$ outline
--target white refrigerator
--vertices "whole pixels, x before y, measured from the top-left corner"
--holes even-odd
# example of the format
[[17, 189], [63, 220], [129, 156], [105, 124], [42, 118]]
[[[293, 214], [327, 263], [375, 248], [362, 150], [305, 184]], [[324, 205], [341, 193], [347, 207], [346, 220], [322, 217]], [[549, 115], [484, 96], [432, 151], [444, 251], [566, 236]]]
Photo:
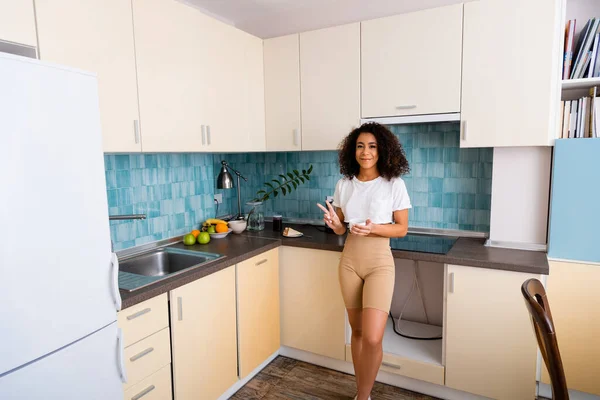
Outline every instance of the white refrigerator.
[[122, 383], [125, 379], [122, 342], [115, 315], [121, 303], [118, 288], [118, 262], [111, 249], [96, 75], [32, 59], [0, 53], [0, 400], [123, 399]]

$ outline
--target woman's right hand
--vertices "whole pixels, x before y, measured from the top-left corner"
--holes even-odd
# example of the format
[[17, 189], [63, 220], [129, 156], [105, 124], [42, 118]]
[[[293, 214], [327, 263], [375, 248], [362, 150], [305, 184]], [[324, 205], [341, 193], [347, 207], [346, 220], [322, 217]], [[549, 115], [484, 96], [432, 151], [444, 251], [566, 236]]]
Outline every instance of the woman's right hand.
[[346, 230], [343, 224], [340, 220], [338, 215], [331, 204], [328, 202], [326, 202], [327, 208], [323, 207], [319, 202], [317, 205], [324, 213], [324, 217], [323, 219], [326, 225], [335, 231]]

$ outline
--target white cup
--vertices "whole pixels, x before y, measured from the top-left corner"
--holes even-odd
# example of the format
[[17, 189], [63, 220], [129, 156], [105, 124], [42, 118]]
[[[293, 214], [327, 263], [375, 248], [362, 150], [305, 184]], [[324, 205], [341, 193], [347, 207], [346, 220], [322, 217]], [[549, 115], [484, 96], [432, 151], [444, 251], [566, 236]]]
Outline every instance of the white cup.
[[366, 225], [366, 221], [361, 219], [354, 219], [349, 221], [349, 229], [351, 230], [354, 225], [363, 226], [364, 226]]

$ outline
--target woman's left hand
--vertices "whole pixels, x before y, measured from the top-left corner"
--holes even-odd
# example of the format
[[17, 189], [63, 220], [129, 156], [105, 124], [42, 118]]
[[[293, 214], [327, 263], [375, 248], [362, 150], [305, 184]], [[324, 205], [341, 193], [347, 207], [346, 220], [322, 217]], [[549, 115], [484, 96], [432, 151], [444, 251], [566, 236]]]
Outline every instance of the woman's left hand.
[[365, 225], [360, 225], [354, 224], [351, 229], [350, 232], [353, 234], [363, 236], [367, 236], [372, 233], [372, 232], [374, 225], [371, 221], [370, 219], [366, 219]]

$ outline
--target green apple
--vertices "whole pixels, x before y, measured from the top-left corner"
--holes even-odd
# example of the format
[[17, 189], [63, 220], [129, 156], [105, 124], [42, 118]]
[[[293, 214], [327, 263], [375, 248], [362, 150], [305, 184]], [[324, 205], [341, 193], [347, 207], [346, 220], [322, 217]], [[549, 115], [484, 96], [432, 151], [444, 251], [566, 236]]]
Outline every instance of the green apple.
[[186, 245], [192, 245], [196, 243], [196, 237], [192, 234], [185, 234], [183, 238], [183, 243]]
[[211, 233], [216, 233], [216, 229], [214, 225], [209, 225], [207, 228], [206, 232]]
[[206, 244], [210, 242], [210, 236], [208, 232], [202, 232], [198, 235], [197, 240], [197, 242], [200, 244]]

